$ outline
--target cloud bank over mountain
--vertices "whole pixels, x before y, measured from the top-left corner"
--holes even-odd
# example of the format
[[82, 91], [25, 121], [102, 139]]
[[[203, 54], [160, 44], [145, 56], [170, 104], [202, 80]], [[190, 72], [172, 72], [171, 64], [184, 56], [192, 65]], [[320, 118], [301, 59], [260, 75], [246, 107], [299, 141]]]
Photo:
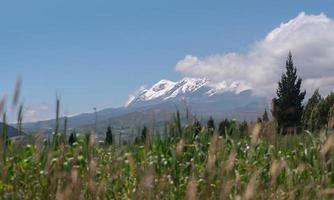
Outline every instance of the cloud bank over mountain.
[[273, 96], [277, 86], [277, 82], [285, 69], [285, 61], [290, 49], [299, 74], [304, 79], [303, 86], [309, 93], [319, 87], [323, 90], [329, 90], [334, 88], [334, 21], [324, 14], [314, 15], [307, 15], [302, 11], [297, 17], [285, 23], [283, 23], [266, 35], [266, 37], [253, 44], [248, 52], [243, 54], [233, 52], [221, 55], [210, 55], [204, 58], [199, 58], [193, 55], [188, 55], [176, 64], [175, 69], [185, 76], [198, 78], [205, 77], [219, 84], [230, 84], [234, 82], [239, 82], [246, 89], [253, 89], [256, 94], [260, 95]]

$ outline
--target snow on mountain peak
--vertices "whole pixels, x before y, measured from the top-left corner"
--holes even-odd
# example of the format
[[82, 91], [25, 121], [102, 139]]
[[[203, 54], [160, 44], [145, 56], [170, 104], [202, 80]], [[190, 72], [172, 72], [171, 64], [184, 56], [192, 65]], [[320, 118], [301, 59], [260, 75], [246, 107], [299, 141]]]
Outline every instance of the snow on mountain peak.
[[139, 92], [137, 96], [132, 96], [128, 101], [125, 106], [127, 106], [133, 103], [139, 102], [156, 101], [163, 101], [174, 98], [179, 97], [183, 97], [189, 94], [193, 94], [194, 93], [201, 88], [205, 87], [206, 89], [204, 95], [211, 96], [220, 93], [224, 91], [238, 91], [239, 83], [235, 82], [229, 84], [225, 82], [217, 83], [211, 83], [208, 79], [204, 78], [192, 78], [186, 77], [181, 80], [177, 82], [172, 81], [163, 79], [158, 82], [148, 89], [144, 89]]

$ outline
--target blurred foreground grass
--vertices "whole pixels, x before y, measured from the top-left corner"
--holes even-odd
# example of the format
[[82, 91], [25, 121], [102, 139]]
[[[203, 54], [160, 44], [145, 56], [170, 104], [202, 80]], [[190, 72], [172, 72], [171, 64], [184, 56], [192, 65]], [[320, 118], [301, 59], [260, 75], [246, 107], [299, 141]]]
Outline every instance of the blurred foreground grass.
[[251, 128], [249, 133], [240, 133], [232, 127], [230, 131], [231, 135], [223, 137], [204, 128], [198, 133], [191, 124], [182, 127], [178, 121], [170, 123], [165, 133], [169, 136], [161, 139], [150, 131], [144, 141], [134, 144], [105, 146], [97, 144], [93, 134], [88, 138], [84, 135], [80, 135], [72, 147], [64, 142], [50, 143], [41, 141], [35, 138], [31, 138], [28, 144], [1, 141], [1, 150], [0, 193], [1, 199], [174, 199], [330, 199], [334, 197], [334, 165], [332, 148], [334, 141], [333, 135], [322, 133], [312, 135], [307, 132], [297, 135], [279, 136], [270, 131], [267, 124], [258, 124]]

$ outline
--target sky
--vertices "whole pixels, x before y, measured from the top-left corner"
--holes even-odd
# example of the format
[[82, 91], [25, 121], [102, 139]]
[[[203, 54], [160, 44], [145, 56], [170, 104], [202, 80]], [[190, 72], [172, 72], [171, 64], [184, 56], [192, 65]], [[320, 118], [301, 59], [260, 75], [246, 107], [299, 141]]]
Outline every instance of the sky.
[[[178, 80], [185, 76], [195, 77], [206, 76], [214, 80], [218, 83], [224, 81], [241, 81], [245, 87], [253, 87], [261, 95], [271, 88], [259, 87], [263, 85], [270, 86], [280, 73], [278, 60], [287, 55], [288, 48], [296, 54], [296, 63], [319, 49], [322, 45], [326, 45], [322, 55], [327, 55], [334, 51], [332, 40], [334, 12], [334, 2], [330, 0], [281, 1], [255, 0], [250, 1], [240, 0], [227, 1], [219, 0], [171, 0], [159, 1], [155, 0], [129, 1], [96, 0], [92, 1], [78, 0], [59, 0], [55, 1], [35, 0], [25, 1], [12, 0], [0, 2], [0, 95], [7, 96], [10, 102], [18, 76], [22, 78], [20, 102], [25, 104], [25, 121], [35, 121], [54, 117], [55, 96], [61, 97], [63, 114], [70, 115], [86, 112], [92, 112], [94, 107], [98, 109], [122, 106], [127, 100], [129, 95], [142, 86], [149, 86], [162, 79]], [[305, 72], [304, 76], [309, 79], [308, 85], [330, 87], [334, 76], [319, 73], [313, 76], [309, 63], [317, 59], [304, 61]], [[334, 66], [334, 60], [314, 62], [326, 70], [334, 71], [328, 66]], [[246, 69], [251, 69], [254, 75], [246, 77], [235, 76]], [[265, 57], [264, 62], [269, 64], [262, 65], [259, 60]], [[304, 47], [311, 47], [312, 51], [304, 51]], [[324, 28], [320, 36], [316, 30]], [[328, 79], [323, 80], [318, 78], [324, 76]], [[289, 41], [281, 44], [280, 40]], [[291, 32], [290, 27], [296, 30]], [[306, 24], [306, 30], [302, 24]], [[321, 38], [314, 40], [309, 38]]]

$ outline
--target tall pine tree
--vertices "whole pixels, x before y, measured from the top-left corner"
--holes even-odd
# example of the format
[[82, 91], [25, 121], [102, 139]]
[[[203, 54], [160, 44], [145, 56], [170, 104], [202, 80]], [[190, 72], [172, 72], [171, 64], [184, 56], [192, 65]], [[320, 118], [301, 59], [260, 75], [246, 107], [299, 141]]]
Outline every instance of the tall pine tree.
[[278, 127], [278, 133], [286, 134], [291, 129], [295, 131], [300, 125], [303, 108], [302, 102], [305, 96], [306, 92], [301, 92], [301, 87], [302, 79], [297, 77], [297, 70], [293, 63], [291, 52], [290, 51], [286, 63], [286, 72], [282, 76], [280, 82], [278, 83], [277, 98], [273, 98], [273, 115], [277, 121]]
[[207, 123], [208, 132], [211, 134], [213, 134], [214, 130], [215, 130], [215, 126], [214, 121], [212, 117], [210, 117]]
[[193, 125], [193, 131], [195, 138], [201, 131], [202, 127], [201, 123], [197, 120], [196, 120]]
[[75, 131], [73, 131], [70, 135], [69, 137], [68, 144], [72, 146], [73, 146], [74, 143], [77, 142], [77, 136]]
[[144, 126], [142, 130], [141, 137], [142, 141], [145, 142], [148, 134], [148, 130], [146, 126]]
[[262, 117], [262, 121], [265, 122], [269, 122], [269, 117], [267, 111], [267, 110], [266, 108]]
[[218, 131], [221, 136], [226, 136], [226, 134], [228, 131], [230, 125], [230, 121], [226, 118], [226, 119], [220, 122], [219, 124]]
[[113, 143], [113, 138], [112, 133], [111, 126], [108, 126], [106, 134], [105, 143], [105, 144], [110, 145]]

